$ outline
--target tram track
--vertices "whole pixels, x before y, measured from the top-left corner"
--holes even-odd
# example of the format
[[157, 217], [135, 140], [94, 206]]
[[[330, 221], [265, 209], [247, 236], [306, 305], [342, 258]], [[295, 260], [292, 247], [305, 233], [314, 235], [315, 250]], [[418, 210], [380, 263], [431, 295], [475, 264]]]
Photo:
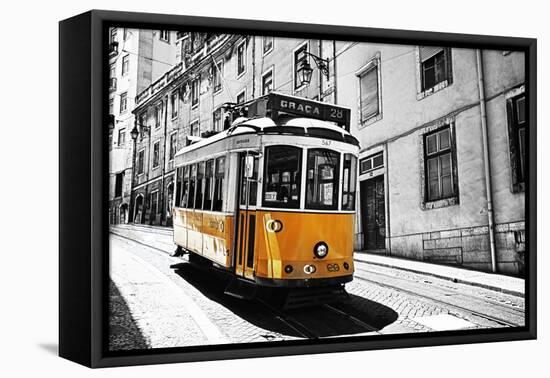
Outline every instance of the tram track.
[[[418, 292], [403, 288], [399, 286], [372, 280], [356, 274], [353, 278], [376, 285], [380, 287], [389, 289], [404, 293], [433, 303], [442, 305], [448, 308], [452, 308], [461, 312], [467, 313], [475, 316], [481, 318], [494, 322], [503, 326], [512, 327], [521, 327], [525, 325], [512, 322], [493, 315], [489, 315], [463, 306], [429, 296]], [[392, 276], [382, 274], [364, 269], [356, 269], [356, 271], [362, 271], [371, 275], [374, 274], [390, 277]], [[499, 305], [502, 307], [510, 308], [511, 307]]]

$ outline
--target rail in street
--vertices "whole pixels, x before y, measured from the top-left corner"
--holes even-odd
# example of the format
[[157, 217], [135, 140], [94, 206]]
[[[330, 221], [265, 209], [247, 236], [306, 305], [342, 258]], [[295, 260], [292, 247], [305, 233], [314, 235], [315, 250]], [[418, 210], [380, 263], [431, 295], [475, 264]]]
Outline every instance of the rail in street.
[[345, 286], [350, 298], [346, 302], [302, 309], [283, 311], [261, 300], [247, 301], [223, 294], [226, 282], [216, 274], [199, 269], [190, 264], [180, 264], [181, 269], [173, 270], [169, 266], [186, 261], [170, 256], [174, 249], [171, 230], [145, 226], [124, 225], [111, 228], [110, 248], [111, 254], [111, 328], [110, 349], [151, 348], [213, 344], [263, 342], [311, 338], [339, 337], [353, 335], [371, 335], [467, 329], [522, 326], [525, 321], [523, 298], [461, 283], [457, 283], [422, 274], [356, 261], [354, 280]]

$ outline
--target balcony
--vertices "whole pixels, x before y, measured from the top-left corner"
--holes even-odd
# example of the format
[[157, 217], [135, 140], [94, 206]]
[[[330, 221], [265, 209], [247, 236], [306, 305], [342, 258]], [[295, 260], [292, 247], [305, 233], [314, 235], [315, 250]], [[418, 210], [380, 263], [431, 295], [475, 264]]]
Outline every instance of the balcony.
[[115, 41], [109, 44], [109, 57], [112, 57], [117, 55], [118, 53], [118, 49], [119, 43]]
[[117, 87], [117, 79], [115, 78], [110, 78], [109, 81], [109, 92], [113, 92], [116, 91]]

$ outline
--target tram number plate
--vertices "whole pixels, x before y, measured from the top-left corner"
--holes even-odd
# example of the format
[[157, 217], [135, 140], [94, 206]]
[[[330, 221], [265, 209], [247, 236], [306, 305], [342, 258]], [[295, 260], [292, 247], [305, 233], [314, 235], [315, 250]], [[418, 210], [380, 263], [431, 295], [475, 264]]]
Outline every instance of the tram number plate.
[[339, 265], [336, 263], [332, 264], [327, 264], [327, 270], [330, 272], [338, 272], [339, 270]]

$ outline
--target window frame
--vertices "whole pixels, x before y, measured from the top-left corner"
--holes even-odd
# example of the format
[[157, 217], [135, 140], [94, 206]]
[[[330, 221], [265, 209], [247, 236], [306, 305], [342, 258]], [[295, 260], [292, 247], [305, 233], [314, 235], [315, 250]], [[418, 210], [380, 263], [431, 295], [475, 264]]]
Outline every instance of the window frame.
[[[263, 52], [262, 56], [266, 56], [267, 55], [272, 51], [274, 50], [275, 38], [276, 37], [270, 36], [263, 36], [262, 41], [262, 52]], [[271, 40], [271, 44], [270, 48], [266, 50], [265, 46], [267, 45], [265, 43], [267, 38], [270, 38]]]
[[[516, 193], [525, 192], [525, 187], [527, 180], [527, 176], [529, 172], [528, 163], [529, 156], [526, 148], [528, 143], [525, 141], [525, 148], [524, 157], [522, 160], [522, 148], [519, 135], [522, 130], [524, 135], [524, 142], [527, 138], [529, 123], [528, 100], [524, 85], [522, 85], [506, 94], [505, 103], [507, 120], [509, 163], [511, 180], [510, 181], [512, 193]], [[517, 114], [517, 103], [521, 98], [524, 102], [524, 123], [520, 124]]]
[[[237, 79], [241, 77], [246, 73], [247, 69], [247, 48], [246, 44], [247, 40], [243, 39], [242, 41], [237, 44], [236, 53], [237, 57], [236, 61], [237, 71], [236, 75]], [[242, 72], [241, 69], [241, 65], [239, 61], [240, 57], [240, 53], [239, 51], [242, 46]]]
[[[159, 40], [164, 42], [169, 43], [170, 41], [170, 31], [168, 30], [159, 30]], [[163, 33], [166, 33], [166, 37], [163, 37]]]
[[303, 61], [309, 62], [309, 56], [305, 53], [303, 58], [297, 61], [296, 57], [298, 52], [305, 48], [305, 52], [310, 53], [310, 48], [309, 41], [305, 41], [297, 46], [292, 53], [292, 57], [293, 91], [297, 92], [303, 89], [310, 84], [306, 84], [298, 83], [298, 71], [300, 63]]
[[178, 131], [176, 130], [170, 134], [169, 141], [169, 162], [173, 161], [177, 152], [177, 137]]
[[[382, 91], [381, 64], [380, 53], [377, 53], [375, 57], [373, 58], [355, 73], [358, 79], [358, 128], [360, 129], [378, 121], [382, 119], [383, 115], [382, 104]], [[363, 117], [362, 89], [361, 82], [366, 76], [368, 74], [374, 70], [376, 70], [377, 90], [377, 113], [371, 115], [366, 118]]]
[[[263, 169], [260, 173], [263, 175], [262, 180], [261, 203], [261, 207], [268, 208], [297, 209], [301, 209], [302, 198], [303, 174], [303, 162], [305, 150], [301, 147], [283, 144], [277, 144], [275, 145], [268, 145], [264, 147], [263, 152], [264, 159], [263, 164]], [[268, 150], [274, 148], [282, 148], [280, 147], [288, 148], [299, 152], [297, 164], [298, 175], [297, 188], [296, 193], [297, 191], [298, 196], [297, 200], [292, 201], [295, 205], [290, 206], [290, 201], [287, 203], [275, 203], [272, 201], [266, 201], [265, 196], [267, 189], [268, 181], [267, 179], [269, 155]], [[292, 179], [289, 184], [292, 185]], [[280, 179], [282, 183], [282, 177]], [[258, 199], [256, 203], [259, 203]]]
[[[226, 184], [225, 176], [226, 164], [227, 160], [225, 154], [224, 156], [215, 157], [214, 176], [213, 190], [212, 201], [212, 211], [223, 212], [225, 189], [225, 182]], [[223, 161], [223, 168], [220, 173], [220, 162]]]
[[[275, 89], [275, 84], [274, 67], [272, 66], [262, 73], [261, 78], [261, 84], [262, 96], [270, 93], [274, 91]], [[271, 90], [268, 92], [265, 91], [265, 79], [269, 74], [271, 77]]]
[[[459, 185], [456, 136], [456, 130], [454, 118], [447, 118], [425, 128], [420, 134], [421, 156], [421, 210], [427, 210], [451, 206], [459, 204]], [[431, 199], [429, 197], [428, 158], [432, 158], [445, 155], [450, 152], [451, 166], [452, 194], [448, 196]], [[439, 151], [428, 156], [427, 151], [427, 137], [445, 130], [449, 130], [449, 149], [444, 151]]]
[[121, 76], [126, 76], [129, 74], [130, 64], [130, 54], [126, 54], [126, 55], [122, 57], [121, 72]]
[[[152, 151], [153, 151], [152, 158], [152, 169], [155, 169], [159, 167], [160, 165], [160, 138], [159, 140], [154, 141]], [[159, 150], [155, 152], [155, 149]], [[155, 161], [156, 159], [156, 163], [155, 165]], [[155, 147], [159, 146], [158, 147], [158, 148]]]
[[[358, 168], [359, 160], [356, 155], [349, 153], [342, 153], [341, 156], [343, 162], [342, 167], [342, 186], [341, 205], [340, 207], [342, 211], [355, 211], [356, 209], [357, 196], [358, 176]], [[346, 157], [351, 157], [347, 183], [347, 191], [346, 188], [346, 179], [345, 174], [346, 168]], [[344, 202], [344, 197], [346, 194], [348, 197], [348, 202], [346, 205]], [[355, 165], [352, 163], [355, 162]]]
[[[115, 174], [115, 181], [114, 194], [114, 198], [121, 198], [123, 197], [124, 187], [124, 171], [123, 171]], [[120, 177], [120, 192], [117, 196], [117, 187], [119, 186], [118, 182], [118, 178]]]
[[416, 57], [417, 95], [417, 100], [421, 100], [426, 97], [431, 95], [449, 86], [453, 83], [453, 74], [452, 63], [453, 59], [452, 54], [452, 48], [448, 47], [441, 47], [442, 50], [446, 59], [445, 64], [446, 74], [446, 78], [429, 88], [424, 88], [423, 84], [424, 80], [424, 74], [423, 63], [429, 59], [433, 58], [438, 54], [435, 54], [422, 62], [421, 55], [421, 48], [426, 46], [416, 46]]
[[214, 71], [212, 83], [213, 90], [213, 94], [215, 95], [219, 93], [223, 90], [223, 77], [224, 61], [225, 60], [221, 59], [220, 60], [214, 63], [213, 62], [213, 67]]
[[120, 94], [120, 96], [119, 113], [124, 113], [128, 111], [128, 93], [126, 92], [124, 92]]
[[[308, 148], [306, 151], [307, 155], [306, 168], [304, 176], [305, 186], [305, 210], [339, 211], [340, 205], [340, 174], [342, 158], [342, 153], [338, 151], [331, 149], [320, 147], [313, 148]], [[308, 175], [310, 167], [309, 161], [310, 153], [314, 151], [327, 151], [335, 154], [339, 157], [335, 165], [333, 181], [333, 205], [324, 205], [308, 204], [308, 188], [309, 182]]]
[[171, 112], [171, 120], [176, 119], [179, 115], [179, 91], [177, 90], [172, 92], [170, 96]]
[[198, 107], [200, 100], [200, 77], [192, 80], [191, 85], [191, 108], [193, 109], [197, 107]]
[[138, 177], [144, 174], [145, 160], [145, 149], [143, 148], [137, 152], [137, 163], [138, 161], [137, 168], [137, 173]]
[[[121, 128], [118, 130], [117, 145], [119, 147], [125, 146], [126, 142], [126, 130], [125, 128]], [[121, 143], [121, 136], [123, 136], [122, 141]]]
[[[236, 102], [237, 104], [241, 104], [246, 102], [246, 87], [241, 90], [241, 91], [237, 93], [236, 98]], [[243, 101], [241, 102], [239, 102], [239, 98], [242, 94], [243, 96]]]

